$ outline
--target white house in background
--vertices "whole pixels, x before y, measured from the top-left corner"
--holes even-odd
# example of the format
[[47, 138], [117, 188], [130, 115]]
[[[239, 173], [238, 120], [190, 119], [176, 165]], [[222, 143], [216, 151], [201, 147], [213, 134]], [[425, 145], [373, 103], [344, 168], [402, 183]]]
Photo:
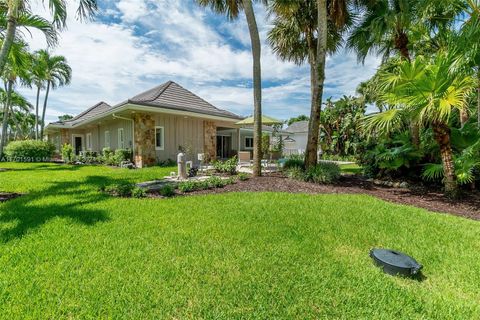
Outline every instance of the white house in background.
[[297, 154], [303, 154], [306, 150], [308, 134], [308, 129], [309, 121], [300, 121], [292, 124], [284, 130], [289, 133], [288, 137], [284, 141], [284, 155]]

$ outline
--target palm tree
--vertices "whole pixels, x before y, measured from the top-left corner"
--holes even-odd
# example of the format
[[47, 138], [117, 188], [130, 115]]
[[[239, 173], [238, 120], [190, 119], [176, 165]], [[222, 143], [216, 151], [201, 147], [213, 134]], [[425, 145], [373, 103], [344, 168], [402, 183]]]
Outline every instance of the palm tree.
[[277, 0], [272, 3], [271, 10], [276, 16], [273, 29], [268, 33], [268, 38], [273, 50], [281, 59], [293, 62], [300, 65], [307, 61], [310, 65], [311, 91], [311, 111], [310, 115], [308, 139], [305, 157], [305, 167], [316, 165], [320, 124], [320, 118], [324, 83], [325, 79], [325, 66], [327, 53], [334, 53], [338, 49], [343, 32], [350, 21], [350, 16], [348, 10], [348, 1], [344, 0], [307, 0], [303, 1], [285, 0]]
[[411, 63], [407, 61], [401, 61], [396, 70], [386, 72], [381, 76], [385, 93], [384, 98], [389, 104], [398, 106], [385, 112], [369, 116], [366, 121], [366, 127], [381, 129], [387, 131], [391, 130], [405, 118], [410, 119], [419, 119], [425, 126], [429, 126], [433, 129], [435, 141], [439, 144], [444, 173], [444, 184], [446, 193], [451, 196], [456, 196], [458, 191], [451, 143], [449, 121], [454, 110], [462, 111], [467, 108], [468, 98], [474, 87], [473, 78], [460, 74], [449, 73], [449, 69], [453, 59], [445, 54], [440, 54], [430, 60], [421, 56], [416, 57]]
[[360, 61], [364, 61], [368, 54], [375, 53], [383, 55], [384, 60], [391, 56], [394, 51], [398, 52], [405, 60], [411, 60], [411, 55], [410, 51], [411, 47], [410, 39], [412, 31], [412, 27], [418, 19], [416, 15], [416, 8], [417, 0], [358, 0], [357, 2], [363, 14], [360, 16], [360, 20], [351, 33], [347, 41], [348, 47], [355, 50]]
[[[15, 40], [18, 36], [17, 29], [24, 27], [27, 28], [36, 28], [43, 32], [49, 45], [54, 45], [57, 41], [56, 28], [60, 29], [66, 26], [67, 10], [67, 0], [48, 0], [48, 4], [53, 20], [55, 27], [45, 19], [30, 12], [30, 5], [33, 0], [10, 0], [8, 1], [3, 1], [2, 19], [6, 28], [4, 35], [4, 40], [1, 46], [0, 53], [0, 74], [3, 73], [7, 60], [8, 55]], [[77, 18], [84, 19], [92, 17], [97, 8], [97, 0], [79, 0], [79, 6], [77, 10]], [[47, 1], [35, 0], [42, 3]]]
[[32, 83], [36, 88], [36, 94], [35, 113], [36, 117], [35, 118], [35, 139], [38, 140], [39, 138], [39, 125], [38, 121], [39, 117], [39, 106], [40, 94], [41, 90], [45, 87], [44, 84], [46, 80], [45, 69], [46, 71], [45, 61], [41, 59], [39, 51], [38, 51], [33, 54], [32, 60], [31, 73], [31, 77]]
[[[10, 94], [9, 123], [7, 126], [10, 125], [11, 127], [15, 126], [15, 129], [11, 129], [14, 135], [14, 139], [21, 138], [25, 138], [29, 133], [27, 128], [28, 118], [33, 118], [30, 111], [33, 107], [32, 106], [25, 97], [16, 92], [13, 92]], [[4, 105], [7, 103], [7, 92], [3, 89], [0, 88], [0, 103]], [[3, 112], [2, 114], [2, 122], [3, 120]]]
[[41, 123], [40, 138], [43, 139], [44, 134], [45, 118], [49, 95], [51, 89], [53, 90], [59, 87], [70, 84], [72, 76], [72, 70], [64, 56], [53, 56], [46, 50], [40, 50], [37, 54], [41, 65], [45, 68], [43, 71], [45, 77], [46, 85], [46, 90], [41, 119]]
[[[209, 7], [217, 13], [226, 14], [229, 19], [237, 19], [241, 10], [243, 10], [247, 21], [250, 37], [252, 49], [253, 63], [254, 113], [254, 132], [253, 173], [256, 177], [261, 175], [262, 143], [262, 94], [261, 71], [261, 44], [253, 6], [252, 0], [197, 0], [198, 4], [205, 7]], [[255, 0], [266, 4], [267, 0]]]
[[24, 84], [28, 83], [28, 70], [31, 62], [29, 53], [27, 50], [27, 45], [23, 42], [15, 42], [12, 46], [9, 56], [8, 63], [4, 69], [2, 77], [4, 81], [6, 95], [4, 105], [2, 124], [2, 132], [0, 140], [0, 159], [3, 154], [3, 149], [7, 141], [7, 131], [11, 106], [12, 102], [12, 97], [14, 86], [19, 78]]

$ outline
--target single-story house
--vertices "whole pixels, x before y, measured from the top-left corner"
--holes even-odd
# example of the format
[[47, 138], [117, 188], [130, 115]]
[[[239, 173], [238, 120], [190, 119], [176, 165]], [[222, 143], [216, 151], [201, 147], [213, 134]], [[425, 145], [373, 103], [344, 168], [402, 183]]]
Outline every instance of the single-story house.
[[284, 141], [284, 153], [288, 155], [291, 154], [301, 154], [305, 153], [308, 137], [308, 133], [309, 121], [299, 121], [293, 123], [284, 130], [290, 134], [287, 137]]
[[249, 128], [241, 128], [234, 124], [243, 118], [231, 112], [219, 109], [173, 81], [169, 81], [159, 86], [142, 93], [114, 106], [101, 102], [84, 111], [70, 120], [52, 123], [46, 127], [46, 133], [49, 141], [53, 142], [60, 151], [61, 146], [67, 143], [72, 145], [77, 155], [82, 151], [90, 151], [101, 152], [103, 148], [118, 149], [133, 149], [134, 161], [137, 167], [151, 166], [158, 161], [170, 159], [175, 160], [179, 150], [183, 149], [189, 154], [193, 161], [197, 161], [197, 154], [204, 153], [206, 161], [219, 158], [227, 158], [235, 155], [239, 151], [248, 151], [253, 150], [253, 131]]

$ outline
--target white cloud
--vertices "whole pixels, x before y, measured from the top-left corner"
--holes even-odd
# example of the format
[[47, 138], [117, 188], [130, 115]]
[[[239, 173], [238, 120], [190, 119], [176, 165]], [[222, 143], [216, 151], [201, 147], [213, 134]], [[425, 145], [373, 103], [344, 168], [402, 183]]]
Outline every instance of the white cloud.
[[[68, 29], [63, 33], [59, 44], [54, 53], [66, 56], [73, 69], [73, 80], [71, 86], [52, 91], [47, 120], [55, 120], [59, 114], [67, 113], [74, 114], [102, 100], [114, 104], [167, 80], [175, 80], [216, 105], [244, 115], [251, 114], [253, 97], [249, 84], [251, 80], [252, 62], [248, 32], [243, 16], [233, 23], [225, 20], [215, 24], [210, 23], [211, 16], [206, 10], [187, 4], [183, 1], [118, 0], [102, 14], [115, 19], [108, 23], [97, 20], [86, 24], [73, 20], [73, 13], [68, 20]], [[282, 118], [286, 118], [299, 113], [309, 113], [309, 72], [307, 66], [301, 67], [279, 61], [265, 44], [262, 51], [262, 72], [266, 87], [263, 92], [265, 113]], [[367, 79], [374, 71], [379, 59], [368, 59], [364, 67], [357, 65], [355, 57], [351, 54], [340, 54], [328, 60], [326, 95], [352, 94], [360, 81]], [[264, 10], [259, 10], [258, 19], [263, 40], [268, 29]], [[37, 49], [46, 47], [42, 36], [35, 32], [31, 47]], [[21, 90], [33, 101], [34, 91]], [[69, 11], [74, 13], [75, 9], [71, 4]], [[237, 48], [234, 42], [243, 44]]]

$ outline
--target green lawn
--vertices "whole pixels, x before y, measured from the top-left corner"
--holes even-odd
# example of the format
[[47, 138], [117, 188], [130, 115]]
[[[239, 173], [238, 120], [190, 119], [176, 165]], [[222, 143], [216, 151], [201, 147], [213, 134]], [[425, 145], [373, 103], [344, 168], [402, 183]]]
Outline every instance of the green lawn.
[[363, 169], [357, 164], [342, 164], [344, 165], [340, 165], [341, 172], [344, 173], [354, 174], [361, 173]]
[[[0, 317], [6, 319], [29, 318], [33, 319], [88, 318], [171, 319], [294, 318], [407, 319], [416, 318], [457, 319], [480, 318], [480, 223], [456, 217], [389, 203], [364, 195], [293, 195], [277, 193], [245, 193], [184, 197], [166, 200], [114, 198], [97, 193], [98, 186], [124, 178], [133, 181], [150, 180], [168, 174], [172, 169], [151, 169], [132, 171], [99, 167], [75, 167], [51, 165], [0, 164], [13, 170], [0, 173], [0, 190], [26, 192], [26, 196], [0, 205]], [[414, 255], [424, 266], [425, 281], [419, 281], [390, 277], [374, 267], [368, 255], [369, 249], [376, 246], [395, 248]]]

